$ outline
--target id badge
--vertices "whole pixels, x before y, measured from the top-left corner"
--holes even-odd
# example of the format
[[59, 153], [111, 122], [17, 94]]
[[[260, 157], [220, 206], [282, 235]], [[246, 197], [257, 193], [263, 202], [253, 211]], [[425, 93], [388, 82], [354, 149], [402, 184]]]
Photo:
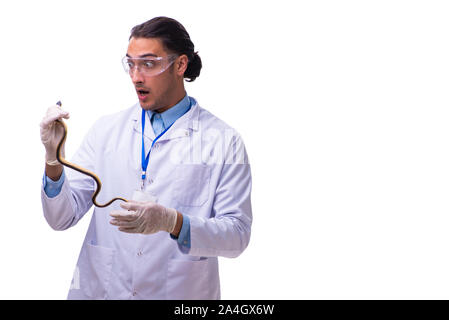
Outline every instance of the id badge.
[[157, 197], [150, 193], [142, 190], [135, 190], [132, 197], [132, 200], [143, 202], [157, 202]]

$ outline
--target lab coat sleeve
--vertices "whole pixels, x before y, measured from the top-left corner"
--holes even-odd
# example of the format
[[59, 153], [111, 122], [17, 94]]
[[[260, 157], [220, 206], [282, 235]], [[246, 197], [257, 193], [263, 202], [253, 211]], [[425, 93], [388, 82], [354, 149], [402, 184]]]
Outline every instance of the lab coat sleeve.
[[190, 218], [191, 247], [187, 254], [197, 256], [220, 256], [232, 258], [240, 255], [245, 249], [249, 243], [251, 231], [252, 217], [251, 198], [251, 172], [245, 148], [241, 139], [238, 135], [226, 153], [226, 160], [222, 168], [218, 184], [215, 193], [214, 201], [210, 218], [197, 217], [191, 214]]
[[[84, 215], [92, 205], [91, 197], [93, 193], [95, 184], [92, 178], [66, 167], [64, 169], [66, 177], [64, 180], [60, 193], [50, 198], [46, 193], [43, 186], [41, 190], [41, 197], [44, 216], [50, 226], [55, 230], [64, 230], [75, 225]], [[93, 165], [94, 163], [94, 136], [95, 138], [94, 129], [91, 129], [71, 161], [91, 171], [94, 171]]]

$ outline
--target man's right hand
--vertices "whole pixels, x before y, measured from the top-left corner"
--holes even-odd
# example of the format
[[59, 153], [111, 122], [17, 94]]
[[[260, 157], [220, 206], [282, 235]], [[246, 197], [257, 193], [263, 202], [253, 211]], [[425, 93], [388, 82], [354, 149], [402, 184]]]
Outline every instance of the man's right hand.
[[[41, 140], [46, 150], [46, 164], [52, 166], [61, 164], [57, 161], [56, 154], [57, 147], [64, 134], [64, 130], [63, 125], [56, 121], [63, 118], [68, 119], [70, 114], [57, 105], [53, 105], [47, 109], [46, 115], [45, 115], [40, 124], [40, 130]], [[62, 146], [61, 154], [64, 158], [64, 146]]]

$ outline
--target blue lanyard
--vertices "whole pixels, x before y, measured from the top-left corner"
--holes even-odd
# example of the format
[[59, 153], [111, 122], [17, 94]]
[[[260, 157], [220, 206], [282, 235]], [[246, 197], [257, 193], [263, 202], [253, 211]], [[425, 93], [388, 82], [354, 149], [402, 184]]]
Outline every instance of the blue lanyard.
[[157, 141], [173, 124], [173, 123], [169, 126], [154, 139], [152, 143], [148, 153], [145, 158], [144, 132], [145, 124], [145, 115], [146, 111], [142, 108], [142, 159], [141, 163], [142, 173], [142, 189], [143, 187], [144, 181], [146, 177], [146, 172], [148, 167], [149, 161], [149, 157], [152, 149], [154, 145]]

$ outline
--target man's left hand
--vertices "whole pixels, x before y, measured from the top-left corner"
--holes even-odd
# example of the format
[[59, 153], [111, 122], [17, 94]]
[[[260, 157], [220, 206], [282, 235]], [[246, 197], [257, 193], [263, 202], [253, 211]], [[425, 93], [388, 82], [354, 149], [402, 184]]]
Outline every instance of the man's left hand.
[[126, 210], [115, 210], [111, 211], [110, 216], [114, 218], [109, 222], [113, 225], [118, 226], [120, 231], [131, 233], [153, 234], [159, 231], [165, 231], [172, 233], [176, 225], [177, 215], [177, 211], [171, 208], [167, 208], [154, 202], [139, 202], [131, 200], [128, 201], [119, 205]]

